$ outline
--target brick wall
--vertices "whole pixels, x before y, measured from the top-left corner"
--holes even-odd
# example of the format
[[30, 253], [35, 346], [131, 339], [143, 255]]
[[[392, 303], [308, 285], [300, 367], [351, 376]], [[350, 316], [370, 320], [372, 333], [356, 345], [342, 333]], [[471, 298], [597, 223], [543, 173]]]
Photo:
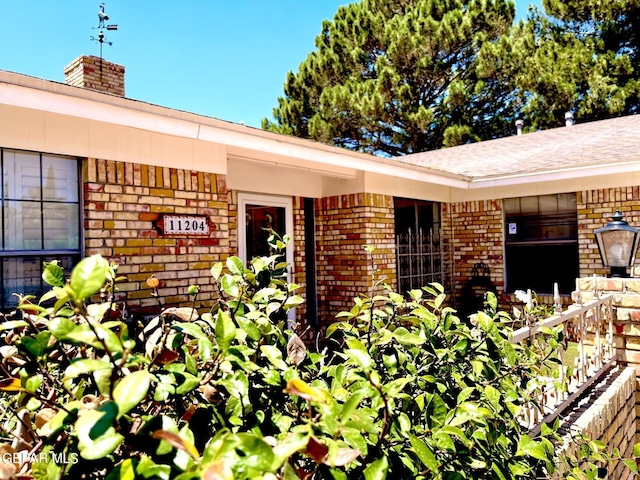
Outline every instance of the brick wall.
[[577, 192], [578, 231], [580, 276], [585, 277], [595, 274], [605, 275], [609, 272], [603, 268], [593, 233], [595, 229], [603, 227], [611, 220], [611, 216], [618, 208], [624, 215], [624, 220], [633, 226], [640, 226], [640, 186]]
[[[614, 293], [614, 342], [617, 357], [620, 363], [635, 369], [637, 380], [637, 393], [635, 394], [637, 419], [636, 428], [638, 441], [640, 441], [640, 278], [627, 278], [583, 277], [578, 280], [577, 287], [583, 301], [589, 301], [597, 295], [609, 293]], [[572, 297], [577, 298], [576, 291]]]
[[460, 306], [463, 288], [472, 275], [472, 270], [475, 264], [481, 262], [486, 264], [490, 270], [490, 278], [496, 288], [499, 295], [504, 292], [504, 256], [502, 200], [487, 200], [448, 204], [442, 204], [442, 219], [444, 243], [444, 250], [447, 256], [446, 265], [451, 265], [452, 283], [454, 291], [456, 306]]
[[[306, 298], [307, 267], [306, 258], [305, 224], [304, 197], [293, 197], [293, 215], [294, 231], [288, 234], [293, 238], [295, 275], [292, 281], [301, 287], [295, 293]], [[296, 319], [302, 324], [306, 324], [306, 317], [307, 307], [305, 303], [296, 308]]]
[[[152, 291], [145, 282], [152, 274], [160, 280], [159, 295], [163, 305], [186, 305], [189, 301], [187, 289], [190, 284], [201, 284], [202, 307], [210, 305], [213, 288], [210, 268], [216, 261], [224, 261], [231, 252], [229, 210], [229, 197], [224, 176], [193, 171], [101, 160], [90, 158], [83, 162], [85, 245], [87, 255], [99, 254], [119, 264], [119, 274], [127, 276], [127, 281], [119, 285], [119, 299], [126, 300], [129, 307], [148, 314], [155, 312], [157, 301], [151, 295]], [[212, 231], [208, 237], [164, 236], [153, 226], [162, 214], [193, 214], [209, 216]]]
[[394, 213], [393, 196], [360, 193], [319, 199], [315, 200], [316, 222], [318, 309], [320, 322], [324, 325], [331, 323], [338, 312], [350, 309], [353, 305], [353, 298], [362, 293], [368, 294], [370, 290], [372, 271], [368, 255], [363, 249], [363, 245], [371, 245], [375, 247], [374, 259], [376, 271], [376, 280], [384, 278], [395, 288], [396, 280], [396, 260], [394, 238]]
[[104, 93], [108, 93], [124, 97], [125, 93], [124, 74], [125, 76], [125, 67], [105, 60], [98, 57], [84, 55], [77, 58], [65, 67], [64, 71], [65, 77], [65, 82], [69, 85], [80, 87]]
[[[577, 430], [593, 440], [599, 440], [607, 445], [607, 450], [611, 455], [617, 448], [622, 458], [632, 458], [635, 442], [635, 432], [636, 410], [635, 399], [635, 373], [633, 369], [618, 367], [610, 371], [590, 387], [584, 396], [577, 400], [563, 416], [563, 423], [560, 430], [566, 440], [561, 450], [576, 455], [578, 446], [573, 440]], [[606, 478], [618, 480], [631, 480], [637, 478], [620, 460], [614, 460], [602, 465], [607, 468], [608, 474]], [[552, 478], [560, 478], [559, 474]], [[559, 463], [560, 471], [563, 466]]]

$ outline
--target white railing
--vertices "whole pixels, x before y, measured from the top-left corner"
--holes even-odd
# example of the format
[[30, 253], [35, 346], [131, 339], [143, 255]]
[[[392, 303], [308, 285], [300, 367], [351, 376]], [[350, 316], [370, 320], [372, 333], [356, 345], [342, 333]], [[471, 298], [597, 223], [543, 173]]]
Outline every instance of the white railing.
[[[513, 333], [511, 344], [526, 341], [534, 341], [536, 337], [540, 336], [545, 328], [553, 328], [563, 324], [565, 343], [558, 349], [558, 358], [562, 363], [558, 368], [558, 378], [541, 379], [541, 384], [539, 392], [527, 408], [523, 409], [521, 420], [529, 429], [532, 436], [539, 434], [542, 423], [550, 423], [608, 369], [616, 360], [613, 332], [613, 294], [608, 294], [587, 302], [572, 305], [563, 312], [558, 301], [556, 301], [554, 315], [534, 324], [524, 326]], [[577, 343], [578, 353], [570, 376], [568, 376], [570, 369], [564, 363], [566, 346], [569, 341]]]

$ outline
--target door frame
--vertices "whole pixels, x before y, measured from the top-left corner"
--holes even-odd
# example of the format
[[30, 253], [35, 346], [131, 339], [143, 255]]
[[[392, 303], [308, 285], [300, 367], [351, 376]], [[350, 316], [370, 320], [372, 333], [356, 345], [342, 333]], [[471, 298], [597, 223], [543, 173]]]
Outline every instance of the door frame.
[[246, 230], [244, 221], [241, 220], [246, 218], [246, 205], [258, 205], [270, 207], [280, 207], [285, 209], [285, 232], [276, 232], [282, 235], [287, 234], [291, 239], [290, 244], [286, 247], [285, 254], [285, 259], [289, 266], [287, 276], [288, 281], [292, 282], [292, 276], [295, 271], [293, 242], [294, 240], [293, 202], [291, 197], [245, 192], [237, 192], [237, 224], [238, 254], [239, 258], [246, 264], [249, 259], [246, 258], [247, 254], [246, 243]]

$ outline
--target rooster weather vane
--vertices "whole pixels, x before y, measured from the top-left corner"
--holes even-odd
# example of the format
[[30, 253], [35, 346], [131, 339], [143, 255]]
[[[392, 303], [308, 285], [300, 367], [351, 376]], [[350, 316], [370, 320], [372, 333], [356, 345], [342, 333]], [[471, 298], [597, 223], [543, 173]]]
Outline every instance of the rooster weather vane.
[[90, 37], [91, 40], [99, 43], [100, 47], [100, 72], [102, 77], [103, 44], [107, 43], [110, 47], [113, 43], [107, 40], [104, 33], [104, 29], [111, 31], [118, 31], [118, 24], [106, 24], [109, 18], [105, 11], [105, 3], [100, 3], [100, 11], [98, 12], [98, 16], [99, 22], [97, 27], [93, 27], [94, 30], [99, 30], [97, 37], [93, 36]]

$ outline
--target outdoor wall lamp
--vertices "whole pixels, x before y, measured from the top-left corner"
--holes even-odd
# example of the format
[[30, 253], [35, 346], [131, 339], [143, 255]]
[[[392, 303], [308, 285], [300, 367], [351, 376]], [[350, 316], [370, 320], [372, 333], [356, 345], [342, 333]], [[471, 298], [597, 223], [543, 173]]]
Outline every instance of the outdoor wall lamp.
[[612, 217], [612, 220], [606, 226], [595, 230], [594, 233], [603, 265], [610, 268], [610, 277], [628, 277], [627, 268], [633, 266], [635, 259], [636, 252], [640, 238], [640, 229], [632, 227], [625, 221], [622, 220], [624, 215], [618, 210]]

